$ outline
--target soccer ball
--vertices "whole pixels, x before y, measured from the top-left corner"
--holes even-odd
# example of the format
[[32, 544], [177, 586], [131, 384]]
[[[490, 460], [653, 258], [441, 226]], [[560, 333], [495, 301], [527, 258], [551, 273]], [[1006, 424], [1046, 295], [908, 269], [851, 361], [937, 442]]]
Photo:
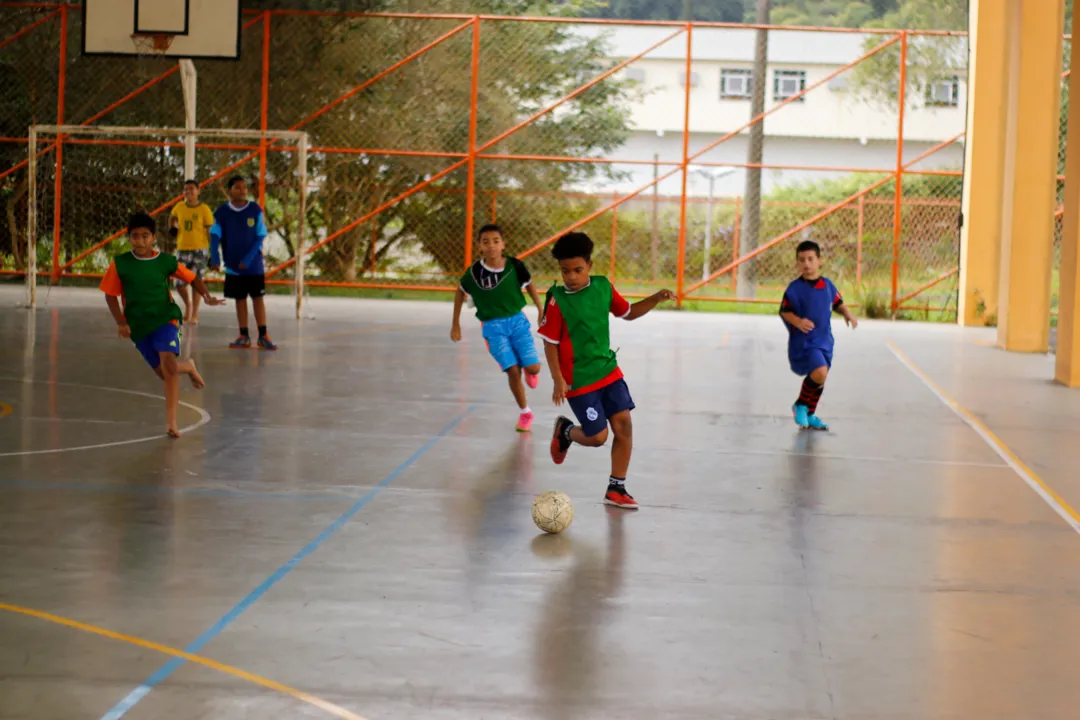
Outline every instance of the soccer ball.
[[564, 493], [557, 491], [548, 491], [535, 498], [532, 507], [532, 518], [537, 527], [547, 533], [554, 534], [562, 532], [571, 524], [573, 517], [573, 507], [569, 497]]

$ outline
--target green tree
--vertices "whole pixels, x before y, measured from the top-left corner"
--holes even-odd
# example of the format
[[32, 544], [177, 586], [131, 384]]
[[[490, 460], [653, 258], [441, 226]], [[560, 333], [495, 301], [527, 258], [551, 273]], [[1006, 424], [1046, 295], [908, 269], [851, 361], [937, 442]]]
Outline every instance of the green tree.
[[[684, 0], [609, 0], [594, 10], [585, 12], [585, 16], [591, 17], [636, 20], [683, 20]], [[692, 0], [691, 5], [692, 19], [696, 21], [723, 22], [740, 22], [743, 18], [743, 0]]]
[[[917, 105], [924, 101], [927, 88], [935, 81], [954, 76], [966, 77], [968, 58], [966, 37], [912, 36], [908, 40], [906, 97], [909, 104]], [[867, 28], [905, 29], [968, 30], [968, 17], [966, 4], [948, 0], [902, 0], [897, 8], [866, 24]], [[854, 94], [869, 102], [891, 108], [896, 106], [899, 90], [901, 48], [899, 42], [860, 63], [851, 73], [851, 89]], [[865, 41], [863, 50], [868, 51], [886, 39], [880, 36], [872, 36]]]
[[863, 27], [867, 22], [881, 16], [876, 13], [874, 5], [868, 0], [786, 0], [777, 0], [770, 17], [772, 23], [782, 25], [826, 26], [833, 27]]
[[[462, 154], [469, 149], [471, 32], [467, 29], [304, 125], [316, 147], [341, 148], [349, 153], [313, 152], [310, 157], [309, 237], [326, 237], [454, 162], [455, 158], [356, 152], [365, 148]], [[276, 15], [272, 23], [269, 128], [290, 128], [399, 59], [459, 25], [460, 21], [410, 18]], [[492, 139], [611, 66], [604, 38], [583, 38], [557, 23], [490, 22], [483, 24], [477, 131], [478, 143]], [[65, 259], [113, 233], [133, 208], [153, 208], [179, 193], [184, 154], [159, 147], [113, 147], [65, 144], [62, 238]], [[458, 272], [463, 265], [467, 174], [463, 167], [337, 238], [313, 258], [325, 279], [351, 280], [400, 251], [432, 259], [435, 271]], [[631, 86], [611, 77], [491, 148], [488, 152], [570, 157], [610, 153], [629, 135], [623, 99]], [[0, 122], [7, 137], [24, 136], [30, 123], [55, 121], [57, 32], [54, 27], [0, 49]], [[261, 24], [245, 33], [242, 57], [238, 63], [199, 63], [199, 126], [259, 128], [261, 97]], [[85, 57], [74, 42], [68, 49], [66, 121], [79, 123], [125, 94], [176, 65], [172, 60]], [[475, 170], [478, 189], [551, 191], [614, 172], [594, 163], [479, 161]], [[114, 110], [103, 122], [116, 125], [174, 126], [184, 117], [177, 74]], [[299, 219], [288, 214], [295, 196], [294, 155], [268, 153], [268, 212], [272, 227], [289, 239]], [[10, 255], [26, 230], [26, 173], [11, 174], [0, 187], [10, 221], [0, 234], [0, 252]], [[471, 12], [496, 14], [575, 15], [588, 10], [592, 4], [482, 0], [469, 3]], [[541, 207], [508, 200], [500, 204], [500, 220], [519, 228], [522, 243], [548, 224]], [[374, 0], [363, 9], [437, 13], [462, 10], [455, 0]], [[250, 151], [206, 148], [197, 153], [202, 177], [248, 155]], [[41, 164], [43, 243], [52, 235], [49, 202], [55, 164], [50, 154]], [[1, 144], [8, 168], [25, 157], [25, 145]], [[260, 167], [256, 158], [236, 169], [251, 178]], [[210, 203], [224, 199], [217, 184], [203, 194]], [[473, 221], [484, 222], [489, 208], [478, 203]], [[305, 7], [328, 8], [337, 3], [308, 0]], [[78, 37], [78, 13], [71, 13], [71, 37]], [[9, 36], [27, 23], [22, 18], [10, 21]], [[272, 5], [251, 0], [249, 9]]]

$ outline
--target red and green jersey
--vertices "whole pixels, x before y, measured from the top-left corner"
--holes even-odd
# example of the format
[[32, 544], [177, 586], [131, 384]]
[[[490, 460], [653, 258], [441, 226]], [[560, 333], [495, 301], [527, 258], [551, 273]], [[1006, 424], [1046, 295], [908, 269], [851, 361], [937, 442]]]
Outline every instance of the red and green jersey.
[[615, 289], [605, 276], [593, 276], [588, 285], [580, 290], [572, 292], [561, 286], [554, 286], [548, 292], [539, 333], [546, 341], [558, 345], [560, 369], [570, 389], [566, 397], [575, 397], [597, 390], [617, 381], [623, 377], [610, 343], [609, 315], [623, 318], [629, 314], [631, 305]]

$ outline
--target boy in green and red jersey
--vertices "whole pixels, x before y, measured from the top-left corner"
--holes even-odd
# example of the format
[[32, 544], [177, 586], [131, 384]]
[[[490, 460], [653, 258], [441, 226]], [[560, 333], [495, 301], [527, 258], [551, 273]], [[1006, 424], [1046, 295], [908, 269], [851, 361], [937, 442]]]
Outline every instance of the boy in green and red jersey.
[[557, 465], [563, 463], [571, 443], [592, 447], [602, 447], [607, 440], [609, 423], [614, 437], [612, 449], [612, 470], [605, 498], [605, 503], [634, 510], [639, 505], [626, 490], [625, 483], [632, 450], [632, 427], [630, 413], [635, 407], [614, 352], [610, 348], [609, 314], [627, 320], [637, 319], [655, 308], [660, 302], [674, 298], [673, 292], [663, 290], [632, 305], [617, 292], [608, 279], [602, 276], [591, 276], [593, 242], [585, 233], [573, 232], [559, 238], [553, 249], [553, 255], [559, 263], [564, 286], [554, 286], [549, 290], [539, 333], [545, 340], [545, 353], [555, 384], [553, 402], [559, 406], [566, 399], [578, 420], [580, 427], [562, 415], [556, 420], [551, 445], [552, 458]]
[[180, 263], [175, 256], [161, 253], [154, 249], [156, 226], [154, 219], [145, 213], [136, 213], [129, 218], [128, 233], [131, 250], [115, 256], [100, 284], [120, 337], [131, 339], [155, 373], [164, 381], [166, 401], [167, 434], [178, 438], [177, 411], [179, 400], [179, 376], [186, 373], [196, 389], [206, 385], [192, 360], [178, 360], [181, 350], [180, 324], [182, 313], [171, 297], [169, 278], [178, 279], [190, 284], [208, 305], [222, 305], [225, 301], [211, 296], [201, 278]]

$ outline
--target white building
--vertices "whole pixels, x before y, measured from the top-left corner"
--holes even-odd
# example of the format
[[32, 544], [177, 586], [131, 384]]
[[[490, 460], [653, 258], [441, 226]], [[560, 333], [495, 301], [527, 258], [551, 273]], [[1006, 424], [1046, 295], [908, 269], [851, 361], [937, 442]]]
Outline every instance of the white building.
[[[764, 164], [779, 166], [823, 166], [892, 172], [896, 166], [898, 111], [859, 98], [849, 89], [850, 69], [766, 118]], [[690, 154], [750, 121], [750, 88], [755, 36], [754, 30], [698, 28], [693, 31], [691, 74]], [[686, 36], [684, 32], [623, 69], [620, 74], [639, 83], [643, 95], [630, 103], [633, 133], [629, 141], [610, 156], [618, 159], [681, 162], [685, 99]], [[867, 37], [885, 42], [890, 36], [786, 30], [769, 33], [766, 111], [863, 55]], [[907, 162], [936, 145], [964, 132], [966, 119], [966, 84], [963, 75], [939, 80], [929, 88], [909, 89], [904, 122], [904, 157]], [[576, 31], [587, 36], [605, 35], [611, 57], [620, 60], [637, 55], [679, 29], [670, 27], [580, 25]], [[801, 169], [767, 169], [762, 172], [763, 193], [781, 184], [848, 175], [847, 170], [825, 172]], [[702, 156], [701, 161], [713, 163], [745, 163], [749, 136], [745, 130]], [[639, 187], [654, 178], [652, 166], [619, 165], [617, 169], [632, 172], [632, 180], [590, 186], [590, 190], [625, 191]], [[960, 169], [963, 163], [962, 139], [917, 165], [917, 169]], [[716, 196], [738, 196], [744, 192], [745, 171], [740, 168], [715, 181]], [[678, 174], [659, 185], [661, 194], [679, 194], [681, 181]], [[696, 196], [707, 192], [707, 180], [695, 173], [687, 190]], [[952, 39], [956, 51], [966, 56], [966, 39]], [[913, 46], [924, 39], [912, 38]]]

